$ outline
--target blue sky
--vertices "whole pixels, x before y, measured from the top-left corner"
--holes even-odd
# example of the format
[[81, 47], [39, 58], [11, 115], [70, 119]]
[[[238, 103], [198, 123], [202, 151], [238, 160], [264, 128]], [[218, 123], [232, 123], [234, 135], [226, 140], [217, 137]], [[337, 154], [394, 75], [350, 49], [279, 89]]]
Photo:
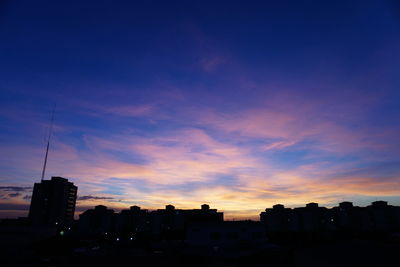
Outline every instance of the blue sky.
[[81, 199], [78, 203], [79, 210], [98, 204], [105, 204], [118, 210], [136, 204], [146, 208], [159, 208], [170, 203], [183, 208], [196, 207], [205, 202], [225, 212], [228, 218], [256, 218], [259, 212], [277, 202], [296, 207], [312, 201], [331, 206], [343, 200], [353, 201], [358, 205], [366, 205], [379, 198], [400, 205], [400, 166], [399, 162], [400, 106], [399, 74], [400, 64], [400, 7], [396, 1], [59, 1], [7, 1], [0, 5], [0, 156], [0, 204], [2, 217], [24, 215], [29, 204], [30, 185], [39, 180], [52, 107], [57, 104], [53, 137], [50, 149], [47, 176], [58, 175], [66, 177], [78, 185]]

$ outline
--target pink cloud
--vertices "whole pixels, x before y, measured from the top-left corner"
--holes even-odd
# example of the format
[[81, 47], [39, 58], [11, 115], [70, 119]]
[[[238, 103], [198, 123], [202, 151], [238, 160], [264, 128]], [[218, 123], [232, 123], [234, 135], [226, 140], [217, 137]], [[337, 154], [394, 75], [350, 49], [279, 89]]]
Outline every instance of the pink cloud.
[[[322, 204], [336, 201], [338, 196], [349, 197], [356, 195], [369, 196], [391, 196], [400, 194], [398, 182], [394, 179], [381, 179], [361, 174], [344, 175], [342, 171], [351, 169], [353, 163], [342, 163], [340, 168], [328, 163], [319, 161], [287, 170], [273, 166], [267, 152], [291, 149], [305, 140], [315, 141], [304, 148], [312, 151], [322, 151], [327, 154], [351, 154], [359, 151], [377, 152], [386, 151], [391, 145], [387, 139], [393, 140], [398, 133], [395, 129], [371, 129], [346, 127], [346, 123], [356, 121], [363, 116], [363, 111], [355, 111], [343, 104], [335, 115], [336, 108], [328, 107], [315, 99], [309, 101], [291, 96], [278, 96], [263, 104], [224, 113], [210, 108], [191, 108], [174, 106], [173, 111], [177, 115], [162, 114], [155, 103], [134, 106], [126, 105], [107, 107], [88, 106], [93, 112], [108, 113], [110, 117], [98, 116], [110, 121], [116, 116], [125, 116], [153, 118], [167, 118], [173, 121], [185, 121], [185, 127], [160, 131], [156, 135], [138, 136], [135, 127], [126, 126], [126, 131], [103, 136], [97, 135], [94, 129], [57, 127], [51, 148], [47, 174], [64, 176], [71, 179], [79, 186], [80, 194], [94, 195], [100, 192], [102, 196], [115, 197], [112, 193], [103, 193], [108, 186], [114, 186], [111, 177], [121, 179], [121, 202], [106, 202], [113, 207], [124, 208], [132, 204], [140, 204], [147, 208], [159, 208], [169, 203], [188, 208], [196, 207], [205, 202], [225, 211], [228, 218], [236, 216], [251, 216], [256, 211], [280, 202], [288, 205], [297, 206], [315, 200]], [[3, 159], [2, 166], [17, 168], [21, 166], [32, 175], [17, 180], [30, 185], [40, 173], [44, 154], [44, 144], [35, 145], [1, 146], [1, 154]], [[75, 130], [87, 132], [82, 140], [84, 149], [68, 142], [62, 135]], [[235, 176], [238, 185], [212, 184], [215, 175]], [[188, 194], [179, 189], [165, 189], [172, 185], [184, 185], [188, 183], [198, 183]], [[140, 190], [133, 181], [142, 181], [149, 191]], [[242, 145], [247, 141], [262, 140], [261, 145]], [[99, 201], [88, 201], [85, 205], [96, 205]], [[335, 173], [342, 173], [340, 179], [333, 178]], [[116, 157], [117, 153], [124, 154], [126, 158]], [[3, 175], [2, 182], [11, 180]], [[361, 159], [373, 158], [367, 154]], [[171, 101], [184, 101], [185, 97]], [[349, 111], [352, 118], [345, 117]], [[144, 160], [135, 162], [136, 157]], [[237, 210], [244, 210], [239, 215]], [[258, 152], [265, 153], [261, 157]]]
[[283, 149], [287, 147], [289, 147], [297, 143], [294, 141], [279, 141], [277, 142], [273, 142], [267, 145], [266, 145], [261, 149], [266, 150], [278, 150]]

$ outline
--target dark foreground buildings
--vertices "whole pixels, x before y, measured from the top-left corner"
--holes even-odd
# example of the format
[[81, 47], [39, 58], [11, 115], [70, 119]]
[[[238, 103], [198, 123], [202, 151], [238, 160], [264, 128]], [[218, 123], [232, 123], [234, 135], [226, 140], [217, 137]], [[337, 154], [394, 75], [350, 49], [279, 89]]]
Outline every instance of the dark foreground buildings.
[[[210, 244], [221, 242], [226, 238], [230, 240], [252, 239], [248, 236], [243, 238], [252, 231], [254, 240], [261, 236], [271, 237], [277, 234], [288, 234], [294, 237], [301, 238], [305, 235], [320, 236], [327, 234], [332, 235], [339, 233], [346, 235], [376, 233], [385, 233], [400, 232], [400, 207], [388, 205], [386, 201], [377, 201], [366, 207], [356, 207], [350, 202], [342, 202], [336, 207], [331, 208], [321, 207], [316, 203], [308, 203], [305, 207], [287, 208], [280, 204], [274, 205], [273, 208], [268, 208], [260, 214], [260, 222], [247, 223], [247, 222], [235, 223], [224, 221], [223, 214], [205, 204], [199, 209], [177, 209], [172, 205], [168, 205], [163, 209], [152, 210], [152, 211], [135, 206], [117, 213], [113, 210], [101, 205], [82, 213], [75, 229], [82, 235], [96, 236], [109, 235], [122, 238], [142, 237], [160, 240], [184, 240], [190, 237], [192, 243], [197, 243], [193, 240], [199, 237], [199, 243], [203, 243], [208, 239]], [[236, 228], [243, 228], [243, 232], [232, 230], [224, 232], [223, 228]]]
[[224, 221], [223, 213], [204, 204], [198, 209], [179, 209], [167, 204], [164, 209], [148, 210], [136, 206], [117, 212], [101, 204], [80, 214], [79, 220], [73, 220], [77, 195], [77, 187], [66, 179], [57, 176], [34, 185], [29, 218], [0, 220], [0, 249], [3, 253], [2, 266], [133, 266], [183, 266], [343, 266], [391, 266], [390, 262], [397, 261], [397, 256], [400, 249], [400, 207], [388, 205], [386, 201], [377, 201], [366, 207], [356, 207], [350, 202], [343, 202], [332, 208], [321, 207], [316, 203], [310, 203], [298, 208], [286, 208], [280, 204], [267, 209], [260, 214], [260, 221]]
[[[70, 227], [54, 227], [71, 225], [76, 196], [76, 187], [64, 178], [54, 177], [50, 180], [35, 184], [29, 220], [35, 225], [30, 227], [26, 219], [0, 221], [0, 250], [6, 255], [1, 263], [6, 266], [134, 266], [171, 266], [339, 266], [392, 266], [391, 262], [396, 261], [400, 245], [400, 207], [392, 206], [383, 201], [377, 201], [366, 207], [356, 207], [350, 202], [342, 202], [337, 207], [329, 208], [321, 207], [316, 203], [310, 203], [300, 208], [287, 208], [279, 204], [267, 209], [260, 214], [260, 221], [224, 221], [223, 214], [205, 204], [199, 209], [178, 209], [169, 204], [162, 209], [149, 210], [134, 206], [118, 212], [101, 205], [85, 211], [79, 217]], [[42, 228], [53, 228], [47, 234]]]
[[71, 226], [74, 218], [74, 214], [77, 195], [77, 187], [66, 179], [61, 177], [52, 177], [51, 180], [42, 180], [41, 183], [35, 183], [34, 185], [29, 214], [29, 219], [33, 226], [56, 226], [59, 228], [63, 228]]

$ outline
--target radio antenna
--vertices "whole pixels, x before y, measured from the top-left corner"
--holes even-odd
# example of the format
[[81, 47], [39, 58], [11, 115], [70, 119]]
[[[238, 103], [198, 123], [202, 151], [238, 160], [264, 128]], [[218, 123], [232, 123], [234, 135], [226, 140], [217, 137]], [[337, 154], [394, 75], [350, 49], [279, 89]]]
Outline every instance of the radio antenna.
[[46, 169], [48, 154], [49, 149], [50, 141], [52, 134], [53, 125], [54, 121], [54, 116], [56, 105], [56, 103], [53, 108], [52, 113], [50, 127], [47, 143], [46, 151], [45, 156], [42, 172], [41, 179], [42, 182], [44, 179]]

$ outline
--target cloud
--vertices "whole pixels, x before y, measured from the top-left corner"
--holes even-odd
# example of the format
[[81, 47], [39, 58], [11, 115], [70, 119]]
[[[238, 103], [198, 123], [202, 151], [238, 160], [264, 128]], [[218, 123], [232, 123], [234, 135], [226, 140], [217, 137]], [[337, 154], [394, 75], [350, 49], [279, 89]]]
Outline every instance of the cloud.
[[23, 192], [28, 191], [32, 189], [32, 187], [28, 187], [12, 186], [0, 186], [0, 190], [9, 191], [19, 192]]
[[[169, 203], [184, 208], [193, 208], [205, 202], [211, 203], [215, 207], [223, 210], [228, 219], [238, 215], [237, 210], [244, 209], [239, 216], [253, 216], [254, 210], [262, 210], [279, 202], [291, 206], [298, 206], [311, 201], [316, 201], [322, 203], [333, 203], [339, 198], [344, 198], [356, 195], [373, 196], [377, 195], [388, 196], [399, 194], [398, 185], [394, 180], [379, 180], [379, 174], [389, 166], [384, 165], [376, 169], [376, 175], [372, 175], [373, 170], [351, 170], [352, 162], [336, 164], [332, 162], [328, 164], [316, 157], [307, 160], [307, 164], [300, 162], [289, 169], [277, 168], [269, 157], [278, 153], [292, 153], [294, 149], [299, 149], [300, 141], [293, 143], [288, 135], [286, 140], [266, 141], [261, 145], [246, 143], [246, 138], [253, 140], [254, 136], [244, 135], [234, 138], [230, 135], [224, 135], [221, 139], [218, 132], [205, 128], [186, 127], [163, 132], [160, 136], [153, 135], [141, 136], [134, 134], [117, 134], [105, 137], [86, 134], [84, 139], [86, 150], [81, 151], [67, 143], [55, 143], [52, 161], [48, 171], [67, 177], [75, 181], [83, 195], [78, 200], [85, 201], [86, 206], [97, 205], [99, 200], [104, 204], [115, 209], [122, 209], [134, 204], [149, 208], [159, 208]], [[395, 172], [391, 172], [390, 176], [396, 176]], [[389, 165], [392, 170], [396, 164]], [[132, 162], [139, 158], [138, 163]], [[273, 153], [271, 155], [258, 153]]]
[[29, 210], [29, 204], [11, 203], [0, 203], [0, 210], [18, 210], [25, 211]]
[[[77, 185], [81, 195], [78, 199], [88, 207], [102, 203], [118, 210], [136, 204], [148, 208], [159, 208], [169, 203], [184, 208], [194, 208], [205, 202], [225, 212], [227, 218], [234, 216], [254, 216], [254, 211], [260, 211], [279, 202], [289, 206], [298, 206], [308, 202], [333, 203], [358, 197], [366, 199], [383, 198], [400, 195], [398, 182], [399, 176], [398, 162], [393, 162], [393, 155], [398, 155], [398, 142], [394, 137], [399, 131], [395, 128], [371, 129], [359, 124], [366, 112], [364, 108], [356, 109], [348, 104], [336, 100], [337, 106], [327, 105], [325, 100], [299, 98], [282, 94], [265, 100], [259, 100], [257, 104], [228, 111], [216, 106], [210, 107], [190, 102], [185, 94], [178, 106], [175, 99], [158, 106], [153, 103], [134, 105], [125, 104], [101, 107], [95, 123], [90, 116], [90, 123], [81, 126], [63, 128], [53, 139], [47, 173], [67, 177]], [[13, 155], [2, 162], [2, 166], [15, 166], [26, 173], [22, 175], [26, 182], [31, 182], [32, 173], [39, 173], [44, 150], [29, 143], [16, 146], [2, 147], [3, 155]], [[7, 196], [32, 189], [22, 187], [2, 186], [0, 190], [4, 191], [8, 201], [27, 201], [27, 195]], [[97, 128], [91, 124], [99, 123], [101, 129]]]
[[17, 197], [23, 195], [20, 193], [11, 193], [7, 195], [9, 196], [8, 197], [12, 198]]
[[296, 142], [294, 141], [278, 141], [276, 142], [271, 142], [271, 143], [266, 145], [261, 148], [264, 150], [280, 150], [291, 146], [296, 144]]
[[16, 200], [25, 199], [24, 196], [26, 196], [26, 192], [30, 192], [32, 188], [32, 187], [11, 186], [0, 186], [0, 199], [3, 200], [9, 200], [13, 199]]
[[99, 196], [85, 195], [87, 196], [80, 196], [76, 199], [80, 201], [89, 200], [111, 200], [115, 199], [113, 197], [109, 197]]

